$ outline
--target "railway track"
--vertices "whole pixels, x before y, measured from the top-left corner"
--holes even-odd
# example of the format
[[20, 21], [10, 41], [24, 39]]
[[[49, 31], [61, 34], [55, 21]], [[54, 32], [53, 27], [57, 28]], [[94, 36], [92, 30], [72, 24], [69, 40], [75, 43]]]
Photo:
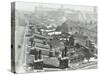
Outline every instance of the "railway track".
[[97, 68], [97, 62], [96, 61], [92, 61], [90, 62], [86, 62], [88, 63], [81, 64], [77, 66], [73, 66], [70, 68], [69, 69], [69, 70], [73, 70], [82, 69], [90, 69]]

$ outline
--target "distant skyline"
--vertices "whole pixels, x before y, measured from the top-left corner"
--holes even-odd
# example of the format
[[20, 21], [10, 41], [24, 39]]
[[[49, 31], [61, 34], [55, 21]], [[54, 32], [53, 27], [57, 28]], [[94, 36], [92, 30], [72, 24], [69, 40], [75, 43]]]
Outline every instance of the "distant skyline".
[[96, 11], [97, 13], [97, 8], [94, 6], [85, 6], [81, 5], [83, 6], [79, 5], [74, 5], [60, 4], [54, 4], [50, 3], [52, 4], [48, 3], [41, 3], [27, 2], [19, 2], [21, 1], [15, 3], [16, 6], [15, 6], [17, 10], [29, 11], [33, 11], [33, 13], [36, 6], [38, 7], [42, 7], [55, 8], [61, 8], [61, 7], [65, 9], [70, 9], [79, 11], [83, 11], [92, 12]]

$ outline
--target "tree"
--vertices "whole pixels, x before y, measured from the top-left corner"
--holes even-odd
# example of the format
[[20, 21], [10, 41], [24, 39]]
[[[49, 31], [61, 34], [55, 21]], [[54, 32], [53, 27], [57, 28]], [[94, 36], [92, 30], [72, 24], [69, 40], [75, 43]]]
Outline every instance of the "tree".
[[84, 47], [82, 50], [84, 55], [85, 55], [85, 57], [88, 61], [89, 63], [89, 61], [92, 56], [90, 52], [88, 51], [90, 50]]

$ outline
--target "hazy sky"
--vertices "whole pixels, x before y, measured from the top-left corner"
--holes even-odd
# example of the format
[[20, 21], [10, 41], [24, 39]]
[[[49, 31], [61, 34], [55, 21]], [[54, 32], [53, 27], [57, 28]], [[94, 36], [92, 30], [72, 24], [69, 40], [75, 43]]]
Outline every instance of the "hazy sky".
[[[32, 11], [34, 11], [34, 7], [37, 6], [41, 6], [39, 7], [43, 6], [42, 7], [55, 8], [60, 8], [62, 6], [59, 4], [48, 4], [46, 3], [42, 4], [44, 3], [40, 3], [26, 2], [16, 2], [16, 9], [19, 10]], [[92, 6], [86, 6], [72, 5], [63, 5], [63, 9], [64, 8], [68, 9], [66, 8], [74, 10], [87, 11], [93, 12], [94, 11], [94, 7]]]

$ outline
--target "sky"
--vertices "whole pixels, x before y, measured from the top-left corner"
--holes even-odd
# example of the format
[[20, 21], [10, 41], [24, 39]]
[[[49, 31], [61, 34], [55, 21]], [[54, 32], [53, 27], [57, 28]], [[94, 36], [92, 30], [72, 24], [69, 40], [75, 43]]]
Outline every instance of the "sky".
[[[34, 7], [37, 6], [42, 7], [55, 8], [60, 8], [61, 6], [61, 4], [50, 4], [44, 3], [40, 3], [26, 2], [16, 2], [15, 6], [16, 4], [16, 9], [19, 10], [30, 11], [34, 11]], [[85, 11], [92, 12], [96, 9], [93, 9], [96, 7], [92, 6], [87, 6], [73, 5], [63, 5], [62, 7], [66, 9], [68, 8], [69, 9], [81, 11]]]

